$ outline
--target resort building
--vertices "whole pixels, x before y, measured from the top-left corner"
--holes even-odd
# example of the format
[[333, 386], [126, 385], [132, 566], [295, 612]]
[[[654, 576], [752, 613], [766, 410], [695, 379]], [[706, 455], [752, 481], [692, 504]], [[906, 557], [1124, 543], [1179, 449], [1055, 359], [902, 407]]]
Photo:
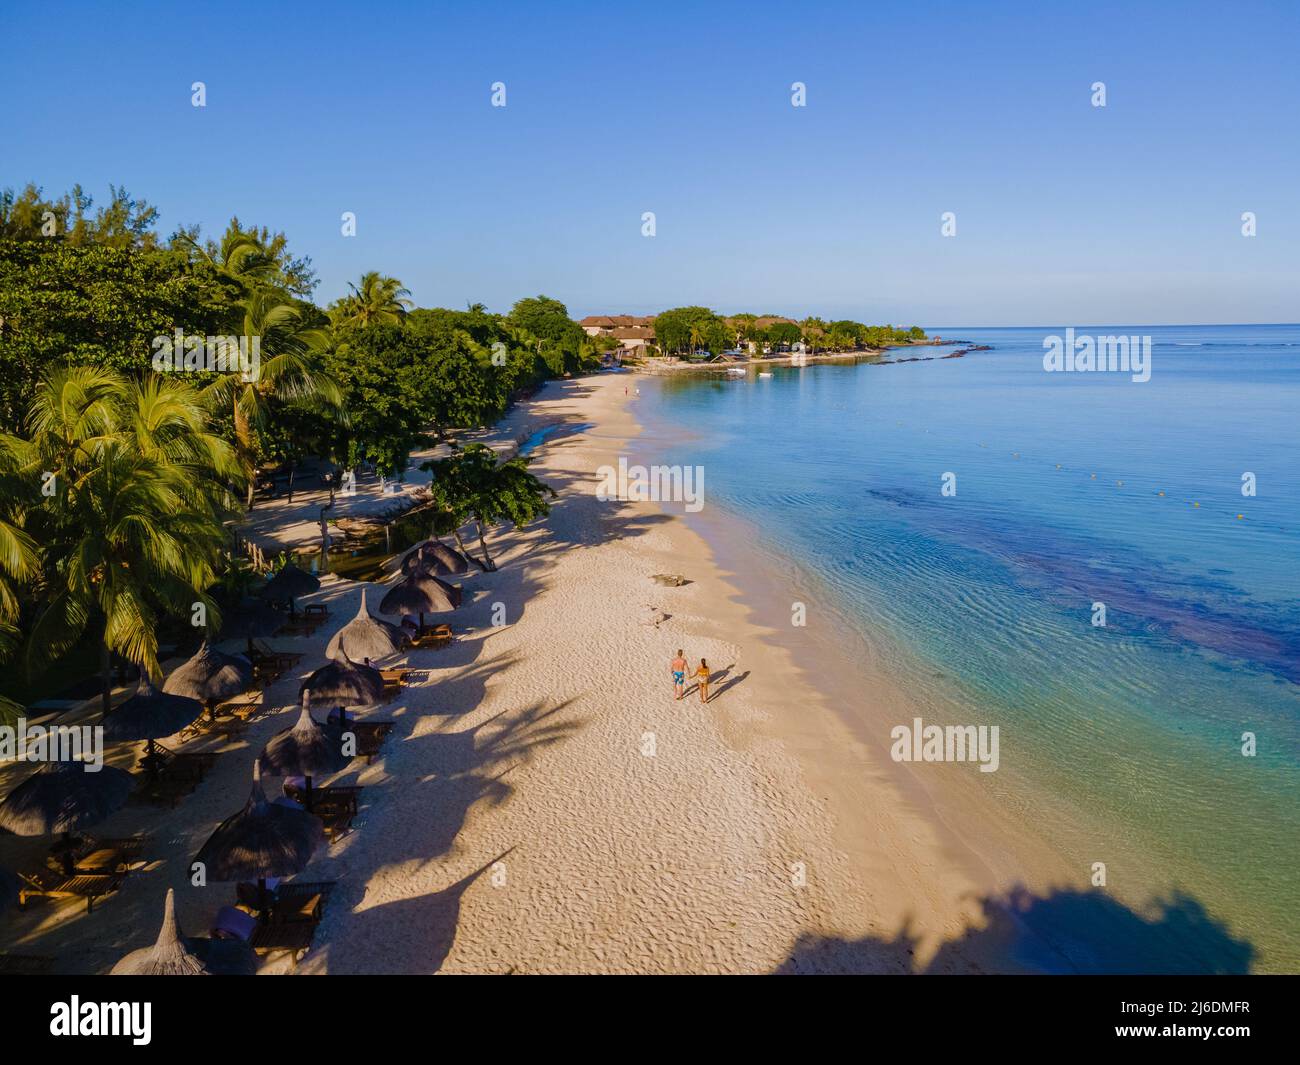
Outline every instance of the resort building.
[[654, 316], [611, 315], [587, 316], [578, 323], [589, 336], [608, 335], [615, 335], [615, 330], [640, 328], [649, 330], [651, 343], [653, 340], [653, 330]]

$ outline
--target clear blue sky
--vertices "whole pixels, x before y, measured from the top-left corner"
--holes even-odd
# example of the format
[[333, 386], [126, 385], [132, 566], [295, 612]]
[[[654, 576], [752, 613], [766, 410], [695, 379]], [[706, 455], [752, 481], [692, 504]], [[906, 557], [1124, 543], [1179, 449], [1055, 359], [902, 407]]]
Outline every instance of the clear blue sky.
[[[572, 313], [649, 312], [687, 302], [733, 311], [812, 313], [921, 325], [1262, 322], [1300, 321], [1300, 3], [1008, 3], [648, 4], [639, 12], [604, 3], [378, 3], [66, 4], [4, 1], [0, 91], [0, 185], [36, 182], [54, 194], [79, 181], [97, 196], [115, 181], [160, 207], [164, 231], [184, 222], [218, 233], [231, 215], [286, 231], [296, 252], [313, 257], [325, 303], [368, 268], [400, 277], [421, 305], [506, 307], [539, 291], [566, 301]], [[357, 212], [358, 236], [340, 236], [340, 213]], [[1242, 211], [1258, 214], [1258, 237], [1240, 236]], [[191, 107], [190, 84], [207, 82], [208, 107]], [[807, 108], [790, 106], [791, 82], [807, 83]], [[1108, 107], [1090, 107], [1090, 85], [1106, 82]], [[506, 82], [508, 107], [490, 107], [492, 82]], [[957, 237], [939, 236], [943, 211], [957, 213]], [[657, 213], [657, 237], [641, 237], [641, 212]]]

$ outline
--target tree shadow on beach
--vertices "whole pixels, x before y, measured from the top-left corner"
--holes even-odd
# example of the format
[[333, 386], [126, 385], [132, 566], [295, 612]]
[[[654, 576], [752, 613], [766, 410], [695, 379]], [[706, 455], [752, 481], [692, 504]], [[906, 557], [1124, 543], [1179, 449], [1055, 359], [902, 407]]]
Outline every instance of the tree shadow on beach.
[[[498, 862], [503, 861], [514, 848], [509, 849], [442, 890], [363, 909], [346, 916], [351, 927], [349, 936], [336, 944], [332, 943], [312, 959], [311, 970], [333, 974], [421, 975], [438, 972], [453, 946], [459, 921], [462, 897], [467, 889]], [[361, 948], [354, 953], [349, 947], [355, 943]], [[382, 944], [382, 949], [376, 950], [374, 944]]]
[[[455, 731], [390, 737], [384, 770], [393, 778], [382, 788], [367, 789], [365, 846], [344, 846], [336, 858], [347, 866], [350, 875], [340, 884], [345, 902], [359, 904], [369, 880], [381, 871], [401, 868], [408, 877], [439, 864], [452, 850], [472, 810], [500, 806], [514, 793], [508, 775], [540, 750], [568, 738], [581, 724], [554, 720], [569, 704], [561, 703], [549, 707], [538, 704], [522, 711], [502, 712], [473, 727]], [[373, 826], [401, 826], [399, 830], [367, 831]]]
[[802, 936], [775, 972], [782, 974], [821, 973], [896, 973], [939, 974], [993, 972], [1102, 974], [1199, 975], [1248, 974], [1257, 951], [1249, 941], [1237, 938], [1196, 899], [1181, 892], [1150, 902], [1148, 914], [1139, 913], [1100, 890], [1059, 889], [1040, 896], [1018, 886], [1001, 895], [981, 899], [985, 926], [968, 928], [959, 938], [943, 943], [926, 966], [917, 965], [915, 955], [919, 942], [909, 923], [891, 939], [868, 937], [852, 940], [835, 937]]

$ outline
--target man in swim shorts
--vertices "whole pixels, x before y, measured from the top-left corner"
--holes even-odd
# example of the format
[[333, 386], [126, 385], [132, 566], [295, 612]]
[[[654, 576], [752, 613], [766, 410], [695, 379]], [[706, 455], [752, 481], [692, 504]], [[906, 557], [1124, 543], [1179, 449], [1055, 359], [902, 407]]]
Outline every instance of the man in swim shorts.
[[683, 650], [678, 649], [676, 656], [669, 665], [672, 673], [676, 700], [680, 701], [684, 697], [685, 677], [688, 666], [683, 654]]

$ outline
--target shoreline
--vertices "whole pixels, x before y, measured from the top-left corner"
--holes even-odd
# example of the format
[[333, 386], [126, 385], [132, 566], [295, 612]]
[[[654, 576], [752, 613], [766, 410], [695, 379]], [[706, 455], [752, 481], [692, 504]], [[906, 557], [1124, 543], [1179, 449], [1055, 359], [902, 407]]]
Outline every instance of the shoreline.
[[954, 346], [963, 343], [958, 341], [928, 339], [880, 348], [869, 348], [858, 351], [843, 351], [814, 354], [785, 354], [718, 362], [692, 362], [675, 358], [667, 359], [661, 357], [645, 359], [624, 368], [628, 371], [649, 376], [673, 376], [680, 373], [701, 372], [724, 372], [729, 368], [743, 368], [794, 365], [807, 365], [885, 361], [880, 358], [891, 351], [917, 347]]
[[[316, 854], [303, 879], [337, 881], [313, 948], [296, 969], [301, 973], [596, 973], [1024, 971], [986, 937], [974, 948], [961, 936], [987, 923], [978, 901], [988, 882], [944, 835], [922, 796], [906, 795], [769, 632], [702, 535], [655, 503], [601, 503], [595, 496], [598, 466], [615, 463], [640, 437], [632, 375], [612, 374], [550, 383], [486, 435], [506, 445], [548, 425], [583, 426], [582, 432], [552, 434], [535, 452], [536, 473], [561, 491], [548, 519], [492, 538], [500, 570], [466, 576], [466, 605], [450, 617], [459, 639], [447, 650], [405, 654], [408, 666], [429, 672], [390, 703], [360, 716], [393, 720], [395, 730], [373, 765], [352, 765], [333, 781], [366, 788], [354, 830]], [[310, 601], [329, 605], [330, 621], [313, 636], [272, 641], [305, 656], [299, 667], [266, 689], [267, 710], [238, 742], [213, 744], [220, 754], [207, 780], [174, 810], [128, 806], [92, 830], [102, 835], [150, 834], [149, 862], [89, 915], [79, 905], [35, 902], [0, 933], [0, 950], [58, 955], [63, 972], [104, 972], [118, 957], [153, 940], [164, 891], [172, 886], [185, 931], [201, 935], [233, 894], [230, 884], [195, 890], [188, 882], [188, 862], [215, 825], [245, 802], [253, 758], [270, 737], [293, 722], [299, 680], [323, 662], [324, 643], [355, 613], [362, 590], [379, 586], [328, 576]], [[678, 646], [713, 665], [714, 697], [674, 702], [666, 665]], [[49, 843], [39, 838], [0, 840], [0, 865], [29, 869]], [[648, 579], [657, 572], [684, 572], [693, 583], [668, 589]], [[272, 959], [262, 973], [288, 972], [288, 960]], [[136, 754], [135, 745], [114, 751], [116, 764]], [[648, 625], [651, 608], [670, 616]]]

